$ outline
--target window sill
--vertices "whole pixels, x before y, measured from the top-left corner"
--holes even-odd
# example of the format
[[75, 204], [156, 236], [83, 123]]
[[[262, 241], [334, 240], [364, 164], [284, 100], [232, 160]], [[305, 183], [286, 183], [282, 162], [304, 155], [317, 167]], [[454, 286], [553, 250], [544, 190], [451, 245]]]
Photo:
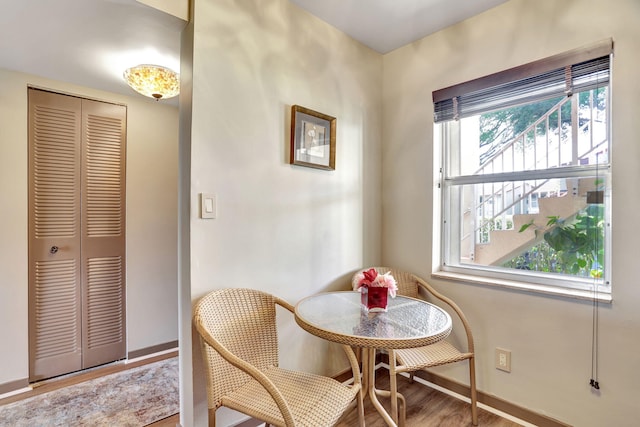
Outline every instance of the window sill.
[[576, 299], [580, 300], [595, 301], [606, 303], [612, 303], [612, 294], [600, 292], [596, 293], [586, 290], [571, 289], [520, 282], [456, 273], [439, 271], [431, 274], [432, 278], [448, 280], [452, 280], [465, 283], [517, 290], [538, 294]]

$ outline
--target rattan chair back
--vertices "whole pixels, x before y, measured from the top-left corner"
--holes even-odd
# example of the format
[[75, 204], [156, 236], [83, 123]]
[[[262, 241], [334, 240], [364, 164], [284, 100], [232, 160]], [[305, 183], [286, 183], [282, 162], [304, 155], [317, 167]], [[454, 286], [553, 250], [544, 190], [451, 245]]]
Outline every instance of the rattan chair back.
[[231, 364], [221, 356], [220, 351], [228, 351], [262, 371], [270, 366], [278, 366], [278, 342], [276, 324], [276, 309], [275, 300], [272, 295], [257, 290], [247, 289], [222, 289], [208, 294], [199, 300], [194, 309], [198, 321], [209, 333], [217, 345], [203, 346], [205, 369], [209, 383], [208, 392], [209, 407], [219, 407], [221, 397], [251, 380], [250, 376]]
[[[477, 410], [477, 397], [475, 371], [475, 358], [474, 343], [470, 325], [462, 310], [452, 299], [435, 290], [428, 282], [416, 275], [402, 270], [386, 267], [374, 267], [379, 274], [389, 273], [396, 279], [399, 295], [417, 298], [422, 298], [430, 302], [437, 304], [448, 310], [455, 321], [462, 325], [465, 333], [466, 342], [459, 348], [447, 339], [428, 346], [414, 349], [388, 350], [392, 388], [396, 387], [395, 375], [407, 371], [413, 379], [414, 372], [437, 366], [464, 361], [468, 361], [469, 367], [469, 395], [471, 402], [472, 425], [477, 425], [478, 421]], [[400, 415], [404, 418], [404, 412]]]
[[419, 290], [417, 278], [413, 274], [395, 269], [390, 268], [386, 267], [372, 267], [380, 274], [384, 274], [390, 271], [397, 283], [398, 289], [397, 294], [409, 297], [418, 298], [419, 296]]
[[206, 375], [210, 426], [215, 426], [215, 411], [222, 406], [228, 407], [274, 426], [289, 427], [300, 427], [333, 426], [349, 408], [357, 406], [359, 426], [364, 427], [364, 417], [360, 373], [357, 360], [351, 348], [346, 345], [342, 346], [349, 360], [353, 377], [352, 384], [344, 384], [332, 378], [300, 371], [287, 370], [278, 366], [277, 305], [293, 314], [294, 307], [282, 299], [258, 290], [241, 288], [214, 290], [201, 298], [194, 307], [193, 321], [200, 338]]

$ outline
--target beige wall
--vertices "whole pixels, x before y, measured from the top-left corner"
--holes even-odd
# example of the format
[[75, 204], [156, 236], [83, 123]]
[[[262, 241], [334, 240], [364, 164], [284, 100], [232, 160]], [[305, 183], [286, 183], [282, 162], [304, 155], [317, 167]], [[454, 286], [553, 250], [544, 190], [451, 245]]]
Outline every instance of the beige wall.
[[[612, 151], [613, 177], [613, 305], [600, 305], [599, 378], [601, 390], [596, 392], [590, 388], [592, 307], [590, 303], [462, 283], [432, 280], [437, 287], [454, 297], [468, 316], [474, 329], [478, 356], [478, 388], [484, 392], [576, 426], [637, 425], [636, 403], [640, 381], [638, 366], [640, 359], [640, 286], [637, 279], [637, 213], [640, 209], [637, 184], [640, 180], [638, 130], [640, 88], [637, 77], [640, 66], [640, 3], [636, 0], [603, 1], [599, 0], [513, 0], [501, 6], [390, 53], [384, 56], [383, 139], [383, 262], [415, 271], [427, 277], [437, 265], [432, 261], [433, 228], [434, 172], [432, 154], [432, 91], [611, 37], [616, 45], [613, 66], [613, 128]], [[498, 346], [512, 350], [512, 373], [505, 373], [494, 369], [493, 351]], [[467, 383], [464, 367], [440, 369], [442, 374]], [[409, 201], [413, 209], [405, 209]]]
[[24, 74], [0, 69], [0, 215], [0, 234], [2, 241], [0, 248], [0, 340], [3, 344], [0, 359], [0, 384], [26, 379], [28, 375], [28, 355], [27, 188], [27, 86], [31, 85], [57, 91], [128, 105], [127, 158], [127, 352], [134, 351], [177, 340], [177, 179], [178, 109], [136, 96], [131, 97], [113, 94]]
[[[196, 0], [194, 26], [193, 95], [191, 174], [191, 295], [194, 300], [213, 289], [228, 287], [258, 288], [277, 295], [292, 303], [317, 292], [348, 287], [350, 274], [364, 264], [378, 260], [380, 219], [380, 92], [382, 73], [382, 57], [285, 0], [210, 1]], [[337, 117], [336, 171], [327, 171], [288, 165], [290, 108], [293, 103]], [[282, 324], [282, 365], [335, 375], [346, 368], [345, 359], [334, 347], [301, 331], [290, 315]], [[199, 192], [208, 192], [217, 194], [218, 218], [206, 220], [197, 218]], [[196, 425], [203, 425], [204, 385], [195, 384]], [[236, 415], [220, 411], [219, 422], [223, 426], [238, 419]]]

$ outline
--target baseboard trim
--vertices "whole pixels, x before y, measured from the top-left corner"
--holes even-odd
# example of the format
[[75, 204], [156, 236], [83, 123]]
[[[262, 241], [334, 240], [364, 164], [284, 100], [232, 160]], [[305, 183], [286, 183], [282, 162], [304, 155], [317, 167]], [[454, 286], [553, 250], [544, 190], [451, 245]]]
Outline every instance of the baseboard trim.
[[[532, 424], [541, 427], [570, 427], [572, 426], [552, 418], [535, 412], [490, 394], [477, 390], [477, 398], [478, 402]], [[415, 372], [416, 377], [446, 389], [456, 394], [467, 397], [470, 397], [470, 389], [467, 385], [454, 381], [431, 372], [423, 371]]]
[[134, 359], [158, 353], [168, 350], [177, 349], [179, 344], [176, 339], [175, 341], [165, 343], [156, 345], [141, 349], [129, 352], [127, 356], [128, 360]]
[[[490, 394], [477, 390], [477, 401], [496, 410], [503, 412], [512, 416], [540, 427], [572, 427], [570, 425], [520, 406]], [[469, 398], [470, 396], [470, 388], [468, 385], [452, 380], [429, 371], [416, 371], [414, 376], [448, 390], [455, 394]], [[385, 354], [378, 354], [376, 362], [388, 365], [388, 356]]]
[[30, 388], [28, 378], [25, 378], [17, 380], [0, 384], [0, 398], [6, 397], [5, 394], [9, 395], [11, 393], [18, 392], [23, 389], [27, 389]]

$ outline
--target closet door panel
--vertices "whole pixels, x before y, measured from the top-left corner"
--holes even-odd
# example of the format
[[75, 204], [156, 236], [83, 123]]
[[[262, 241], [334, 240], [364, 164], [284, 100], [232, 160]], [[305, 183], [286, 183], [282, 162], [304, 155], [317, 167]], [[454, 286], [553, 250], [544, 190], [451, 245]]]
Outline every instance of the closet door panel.
[[63, 374], [81, 369], [81, 335], [80, 240], [80, 199], [78, 190], [80, 185], [80, 153], [81, 103], [80, 99], [37, 90], [29, 89], [29, 309], [30, 380], [34, 381]]
[[126, 107], [83, 99], [82, 119], [82, 233], [83, 319], [83, 369], [126, 357], [125, 324], [126, 303], [125, 280], [125, 200]]

